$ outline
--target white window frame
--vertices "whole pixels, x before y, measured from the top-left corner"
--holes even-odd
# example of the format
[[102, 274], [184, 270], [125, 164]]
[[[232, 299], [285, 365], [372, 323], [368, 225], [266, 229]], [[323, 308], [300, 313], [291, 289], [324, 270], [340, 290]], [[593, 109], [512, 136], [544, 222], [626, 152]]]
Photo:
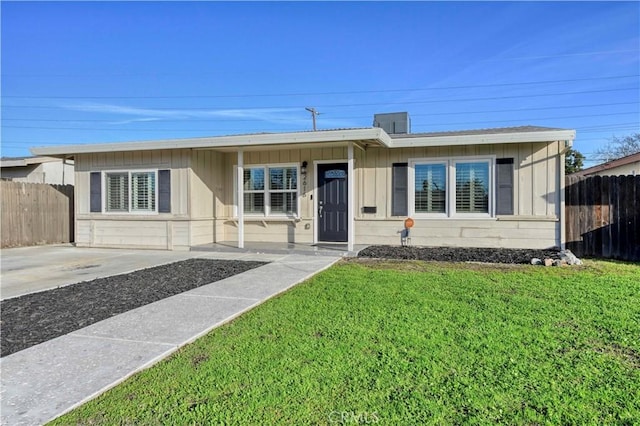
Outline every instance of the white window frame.
[[[300, 200], [300, 187], [301, 183], [300, 178], [300, 163], [271, 163], [267, 164], [245, 164], [243, 167], [244, 170], [260, 168], [264, 169], [264, 173], [265, 179], [263, 191], [242, 191], [243, 195], [246, 193], [264, 193], [264, 214], [244, 212], [244, 216], [248, 218], [292, 218], [296, 219], [300, 217], [300, 211], [301, 207]], [[296, 181], [297, 185], [295, 190], [269, 190], [270, 183], [269, 170], [275, 168], [295, 168], [296, 172]], [[295, 193], [296, 201], [296, 213], [293, 215], [285, 213], [275, 213], [271, 212], [271, 193]], [[234, 218], [238, 216], [237, 204], [237, 183], [234, 183]], [[234, 168], [234, 176], [237, 176], [237, 165]], [[238, 180], [234, 178], [234, 182]]]
[[[408, 212], [410, 217], [430, 219], [482, 219], [495, 218], [495, 164], [496, 156], [463, 156], [459, 157], [449, 157], [443, 158], [439, 157], [421, 158], [409, 159], [408, 178], [408, 197], [409, 207]], [[469, 213], [456, 211], [456, 163], [485, 162], [488, 164], [488, 174], [489, 180], [488, 184], [489, 196], [487, 213]], [[421, 213], [415, 211], [415, 166], [424, 164], [445, 164], [447, 169], [446, 176], [446, 201], [445, 213]]]
[[[450, 181], [452, 184], [452, 189], [450, 199], [450, 209], [452, 217], [461, 218], [489, 218], [494, 217], [495, 192], [494, 183], [494, 173], [495, 157], [462, 157], [458, 158], [454, 158], [450, 160]], [[478, 213], [464, 212], [458, 213], [456, 209], [457, 192], [456, 177], [456, 165], [459, 163], [486, 163], [488, 166], [488, 213]]]
[[[158, 190], [158, 169], [140, 169], [138, 170], [108, 170], [102, 171], [102, 213], [109, 215], [154, 215], [158, 214], [159, 195]], [[132, 210], [132, 199], [133, 195], [132, 186], [132, 174], [136, 173], [153, 173], [154, 177], [154, 190], [155, 204], [153, 210]], [[127, 205], [128, 211], [109, 211], [107, 203], [107, 190], [108, 186], [107, 175], [110, 174], [127, 174], [128, 196]]]
[[[409, 207], [408, 211], [410, 216], [420, 218], [445, 218], [449, 216], [450, 208], [449, 197], [450, 199], [450, 180], [449, 163], [447, 159], [429, 158], [431, 159], [413, 159], [409, 161], [408, 176], [408, 197]], [[415, 211], [415, 165], [431, 165], [434, 164], [445, 164], [445, 213], [436, 212], [432, 213]]]

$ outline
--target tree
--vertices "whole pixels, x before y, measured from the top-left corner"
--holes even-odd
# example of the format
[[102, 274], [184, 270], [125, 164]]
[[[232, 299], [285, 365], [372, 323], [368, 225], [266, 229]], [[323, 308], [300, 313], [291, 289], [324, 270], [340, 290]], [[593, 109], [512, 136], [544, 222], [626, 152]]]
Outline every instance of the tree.
[[602, 161], [606, 162], [630, 155], [640, 152], [640, 133], [636, 133], [623, 137], [612, 137], [609, 143], [605, 147], [601, 148], [596, 151], [598, 156]]
[[583, 165], [585, 157], [578, 151], [572, 148], [566, 152], [565, 157], [565, 174], [569, 174], [577, 172], [583, 169]]

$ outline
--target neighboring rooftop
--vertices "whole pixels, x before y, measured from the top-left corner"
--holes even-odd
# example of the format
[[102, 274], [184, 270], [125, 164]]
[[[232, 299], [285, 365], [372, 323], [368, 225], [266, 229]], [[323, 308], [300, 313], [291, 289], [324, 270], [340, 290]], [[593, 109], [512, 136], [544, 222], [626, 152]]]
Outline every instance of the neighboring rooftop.
[[60, 161], [60, 158], [45, 156], [27, 156], [23, 157], [0, 157], [0, 167], [23, 167], [35, 164], [40, 164], [49, 162]]
[[620, 168], [624, 166], [631, 165], [634, 163], [638, 163], [638, 171], [632, 172], [625, 171], [620, 174], [635, 174], [640, 172], [640, 152], [639, 152], [614, 160], [597, 165], [580, 171], [572, 174], [571, 176], [586, 176], [599, 174], [603, 172], [611, 171], [615, 171], [615, 169]]

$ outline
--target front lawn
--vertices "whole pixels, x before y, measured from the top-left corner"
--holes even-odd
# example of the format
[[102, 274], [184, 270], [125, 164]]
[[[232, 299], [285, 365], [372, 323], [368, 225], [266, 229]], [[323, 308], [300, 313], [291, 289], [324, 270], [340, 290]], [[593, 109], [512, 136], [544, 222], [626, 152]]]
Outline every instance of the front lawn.
[[61, 424], [366, 424], [632, 424], [640, 419], [640, 265], [593, 261], [582, 267], [558, 268], [407, 262], [350, 261], [339, 264], [205, 336], [154, 367], [143, 372], [55, 422]]

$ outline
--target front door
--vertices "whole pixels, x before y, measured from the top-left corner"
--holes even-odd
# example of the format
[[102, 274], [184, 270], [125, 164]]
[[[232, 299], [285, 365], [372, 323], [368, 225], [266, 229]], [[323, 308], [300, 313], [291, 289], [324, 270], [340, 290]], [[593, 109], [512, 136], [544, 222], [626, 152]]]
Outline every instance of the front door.
[[347, 242], [348, 236], [348, 188], [347, 181], [348, 177], [347, 168], [347, 163], [336, 163], [332, 164], [317, 164], [317, 177], [318, 185], [317, 196], [318, 240], [326, 242]]

